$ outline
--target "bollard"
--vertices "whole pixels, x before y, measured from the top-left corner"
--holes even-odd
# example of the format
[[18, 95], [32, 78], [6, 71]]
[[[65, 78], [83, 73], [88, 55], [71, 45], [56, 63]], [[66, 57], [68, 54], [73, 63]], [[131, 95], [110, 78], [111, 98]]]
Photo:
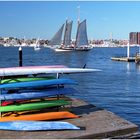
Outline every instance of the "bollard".
[[19, 47], [19, 67], [23, 66], [22, 65], [22, 49], [23, 48]]

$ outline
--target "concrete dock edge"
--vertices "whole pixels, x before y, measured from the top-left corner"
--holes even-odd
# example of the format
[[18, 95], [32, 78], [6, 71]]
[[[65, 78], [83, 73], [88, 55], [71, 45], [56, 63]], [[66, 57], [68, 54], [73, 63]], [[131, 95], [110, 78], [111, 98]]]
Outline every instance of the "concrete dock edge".
[[75, 139], [73, 138], [80, 139], [85, 139], [106, 138], [119, 137], [127, 135], [133, 135], [133, 134], [138, 132], [138, 126], [122, 118], [111, 112], [87, 103], [81, 100], [73, 98], [71, 107], [66, 108], [81, 117], [74, 119], [68, 119], [62, 120], [68, 122], [69, 122], [81, 128], [80, 130], [76, 130], [48, 131], [44, 131], [28, 132], [8, 131], [0, 130], [0, 138], [7, 139], [55, 139]]

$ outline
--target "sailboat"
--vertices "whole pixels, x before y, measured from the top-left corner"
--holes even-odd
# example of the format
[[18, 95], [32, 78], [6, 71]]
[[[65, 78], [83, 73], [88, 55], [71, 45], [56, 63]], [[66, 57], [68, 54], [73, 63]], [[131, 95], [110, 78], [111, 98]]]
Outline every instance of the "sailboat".
[[37, 39], [35, 44], [34, 49], [36, 51], [40, 50], [41, 48], [40, 49], [39, 39]]
[[[64, 38], [62, 44], [61, 43], [60, 44], [61, 40], [59, 36], [59, 41], [58, 43], [57, 41], [55, 37], [55, 44], [57, 42], [57, 46], [58, 45], [59, 46], [54, 49], [56, 51], [87, 51], [91, 49], [92, 48], [88, 46], [87, 30], [86, 27], [86, 20], [85, 20], [83, 21], [82, 22], [78, 24], [78, 27], [76, 36], [76, 40], [74, 45], [71, 44], [71, 39], [72, 23], [74, 22], [70, 21], [71, 22], [66, 21], [65, 27]], [[62, 31], [61, 33], [61, 39], [62, 37]], [[64, 27], [64, 24], [63, 25]]]

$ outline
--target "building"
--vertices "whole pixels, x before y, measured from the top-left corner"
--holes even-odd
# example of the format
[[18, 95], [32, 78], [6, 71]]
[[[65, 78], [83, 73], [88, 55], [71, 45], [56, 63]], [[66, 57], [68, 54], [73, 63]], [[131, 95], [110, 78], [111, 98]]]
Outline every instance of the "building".
[[130, 45], [136, 45], [136, 44], [140, 45], [140, 32], [130, 32], [129, 35]]
[[138, 32], [137, 35], [138, 37], [137, 42], [140, 46], [140, 32]]

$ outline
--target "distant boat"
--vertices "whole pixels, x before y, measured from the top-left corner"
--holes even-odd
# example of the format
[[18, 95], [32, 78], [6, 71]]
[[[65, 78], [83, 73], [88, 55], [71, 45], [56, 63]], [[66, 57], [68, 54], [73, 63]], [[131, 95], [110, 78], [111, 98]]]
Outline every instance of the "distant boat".
[[23, 41], [20, 46], [23, 47], [29, 46], [26, 44], [26, 42], [25, 35]]
[[40, 50], [41, 48], [40, 49], [39, 39], [37, 39], [35, 44], [34, 49], [36, 51]]
[[23, 47], [27, 46], [28, 45], [24, 42], [20, 45]]
[[[60, 44], [59, 47], [55, 48], [55, 51], [87, 51], [91, 49], [91, 47], [89, 47], [87, 35], [86, 22], [86, 20], [82, 21], [79, 25], [78, 23], [78, 27], [76, 37], [76, 41], [74, 45], [73, 46], [71, 42], [71, 38], [72, 24], [74, 22], [70, 21], [71, 22], [66, 21], [65, 31], [64, 35], [64, 39], [62, 45], [60, 42], [61, 46]], [[61, 41], [60, 39], [59, 41]]]

